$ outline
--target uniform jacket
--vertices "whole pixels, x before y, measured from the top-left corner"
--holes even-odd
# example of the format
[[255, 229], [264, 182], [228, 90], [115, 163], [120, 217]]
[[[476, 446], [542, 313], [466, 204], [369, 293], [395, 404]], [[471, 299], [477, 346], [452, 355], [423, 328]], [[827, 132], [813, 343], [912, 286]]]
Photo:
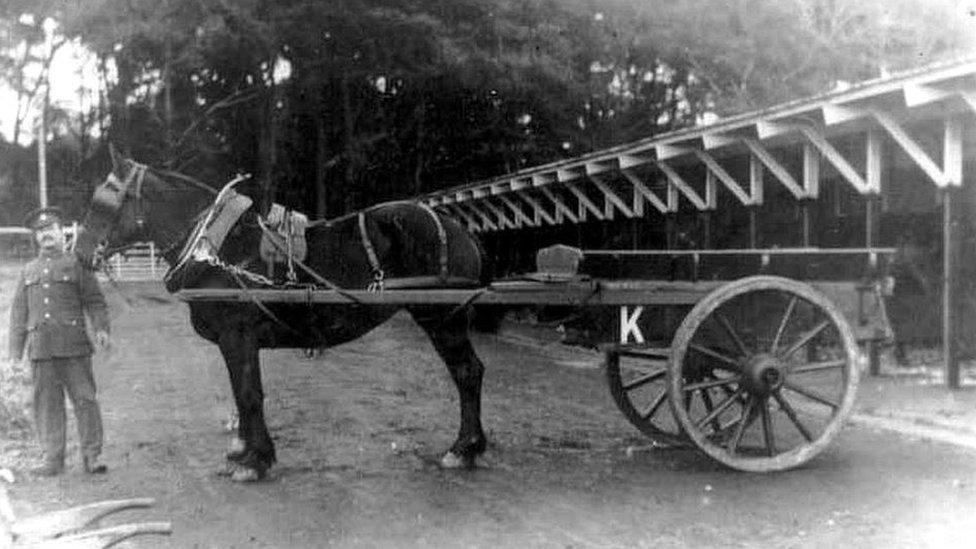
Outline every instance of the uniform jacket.
[[41, 256], [27, 264], [23, 270], [15, 292], [11, 308], [9, 350], [11, 358], [18, 359], [23, 356], [25, 345], [31, 361], [58, 357], [87, 356], [93, 352], [86, 330], [86, 313], [94, 331], [108, 331], [109, 325], [106, 302], [93, 273], [84, 268], [73, 254], [46, 254], [42, 252]]

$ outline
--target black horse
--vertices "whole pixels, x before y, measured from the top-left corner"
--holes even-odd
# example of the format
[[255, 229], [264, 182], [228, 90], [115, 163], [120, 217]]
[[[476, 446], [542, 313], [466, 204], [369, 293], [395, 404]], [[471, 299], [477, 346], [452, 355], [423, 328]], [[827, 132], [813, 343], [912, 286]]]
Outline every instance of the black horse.
[[[344, 289], [365, 289], [381, 275], [391, 284], [398, 280], [432, 288], [449, 280], [478, 284], [482, 275], [482, 248], [459, 223], [412, 202], [382, 204], [355, 214], [327, 222], [312, 222], [307, 229], [307, 260], [294, 269], [293, 284], [333, 284]], [[361, 337], [394, 314], [399, 307], [381, 306], [262, 303], [194, 302], [189, 304], [192, 326], [199, 335], [216, 344], [225, 360], [239, 416], [238, 434], [244, 449], [227, 454], [234, 481], [259, 480], [277, 459], [264, 417], [259, 348], [325, 348]], [[202, 214], [211, 207], [217, 192], [181, 174], [152, 169], [120, 156], [112, 149], [112, 172], [96, 191], [75, 248], [84, 262], [93, 264], [100, 245], [103, 256], [139, 241], [153, 241], [170, 265], [177, 265], [186, 256], [184, 248]], [[405, 307], [425, 332], [448, 367], [460, 396], [460, 426], [457, 438], [440, 462], [443, 467], [470, 467], [487, 446], [480, 418], [483, 367], [469, 340], [470, 307], [450, 305], [413, 305]], [[170, 277], [169, 291], [185, 286], [216, 288], [267, 287], [269, 266], [258, 252], [264, 230], [253, 208], [245, 211], [227, 235], [219, 252], [219, 261], [185, 261], [182, 270]]]

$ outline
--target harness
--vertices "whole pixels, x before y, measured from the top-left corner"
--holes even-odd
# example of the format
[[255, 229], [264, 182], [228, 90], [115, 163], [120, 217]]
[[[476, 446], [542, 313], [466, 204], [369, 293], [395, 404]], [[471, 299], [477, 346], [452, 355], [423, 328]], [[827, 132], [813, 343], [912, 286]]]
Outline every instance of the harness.
[[[299, 333], [280, 319], [263, 303], [249, 291], [250, 287], [247, 282], [268, 287], [279, 286], [272, 279], [248, 270], [241, 266], [229, 264], [219, 257], [220, 248], [226, 235], [252, 203], [250, 199], [234, 191], [233, 187], [251, 176], [238, 176], [223, 187], [215, 199], [214, 204], [201, 215], [184, 246], [175, 265], [169, 269], [164, 278], [167, 282], [191, 260], [202, 262], [226, 272], [255, 306], [276, 323], [292, 332]], [[372, 280], [367, 286], [367, 291], [381, 291], [392, 288], [415, 288], [436, 285], [452, 285], [469, 286], [478, 282], [467, 278], [450, 276], [447, 232], [438, 214], [429, 206], [412, 202], [403, 202], [422, 208], [433, 222], [438, 236], [438, 274], [387, 279], [369, 232], [367, 213], [375, 209], [396, 203], [380, 204], [359, 212], [334, 219], [315, 222], [307, 226], [328, 225], [356, 216], [360, 240], [372, 270]], [[112, 172], [107, 178], [104, 184], [95, 190], [93, 204], [110, 213], [112, 219], [116, 220], [126, 199], [131, 193], [134, 198], [135, 222], [141, 231], [145, 224], [142, 190], [147, 166], [130, 160], [132, 168], [121, 182]], [[294, 242], [289, 238], [275, 238], [277, 234], [260, 215], [257, 222], [264, 234], [261, 244], [268, 243], [288, 260], [289, 285], [298, 285], [294, 268], [298, 267], [315, 282], [303, 285], [309, 293], [308, 305], [312, 305], [311, 292], [322, 286], [349, 299], [350, 303], [361, 304], [361, 300], [322, 276], [303, 262], [304, 257], [297, 257]], [[207, 186], [184, 176], [180, 178], [210, 190]], [[470, 301], [457, 307], [449, 316], [469, 304]]]
[[142, 204], [142, 188], [147, 166], [132, 161], [132, 166], [124, 180], [120, 181], [114, 173], [110, 173], [104, 184], [96, 189], [93, 198], [93, 204], [112, 213], [114, 217], [117, 217], [126, 198], [130, 187], [134, 182], [135, 214], [135, 223], [141, 230], [145, 223]]
[[459, 277], [451, 277], [449, 273], [449, 254], [447, 232], [438, 214], [431, 208], [425, 204], [417, 203], [410, 203], [423, 209], [429, 216], [433, 222], [437, 232], [439, 245], [438, 250], [438, 275], [428, 275], [387, 279], [380, 263], [374, 247], [370, 239], [366, 219], [366, 211], [356, 213], [360, 239], [369, 261], [373, 275], [373, 281], [366, 289], [370, 291], [381, 291], [385, 289], [396, 289], [414, 288], [435, 285], [469, 285], [472, 281], [468, 279]]

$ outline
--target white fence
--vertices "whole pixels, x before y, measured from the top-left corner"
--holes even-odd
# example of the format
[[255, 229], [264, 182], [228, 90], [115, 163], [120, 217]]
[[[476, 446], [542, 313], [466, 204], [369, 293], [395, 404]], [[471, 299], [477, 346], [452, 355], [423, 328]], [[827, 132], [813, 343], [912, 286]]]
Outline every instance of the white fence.
[[128, 281], [150, 281], [161, 280], [169, 266], [167, 262], [159, 255], [153, 243], [143, 243], [135, 246], [122, 253], [114, 255], [108, 259], [107, 264], [108, 269], [113, 279]]

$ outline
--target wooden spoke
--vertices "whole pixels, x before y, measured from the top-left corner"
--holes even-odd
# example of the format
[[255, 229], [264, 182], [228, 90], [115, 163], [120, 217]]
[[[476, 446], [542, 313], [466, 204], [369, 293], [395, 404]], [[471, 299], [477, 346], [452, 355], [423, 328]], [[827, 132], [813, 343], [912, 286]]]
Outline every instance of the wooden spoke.
[[830, 407], [836, 411], [840, 406], [839, 404], [811, 390], [800, 387], [788, 382], [785, 382], [784, 387], [793, 391], [810, 399]]
[[781, 359], [785, 359], [791, 356], [799, 349], [806, 345], [810, 341], [824, 330], [832, 324], [828, 320], [824, 320], [819, 324], [806, 332], [784, 352], [780, 355]]
[[770, 353], [775, 354], [777, 350], [780, 340], [791, 317], [796, 304], [798, 300], [797, 296], [792, 296], [787, 306], [787, 308], [779, 324], [770, 348]]
[[734, 403], [738, 400], [738, 396], [744, 393], [745, 389], [739, 389], [735, 394], [722, 401], [718, 406], [713, 409], [695, 425], [700, 430], [708, 423], [714, 420]]
[[765, 398], [760, 401], [760, 411], [762, 419], [764, 438], [768, 456], [773, 456], [776, 454], [775, 450], [775, 446], [773, 426], [770, 413], [768, 407], [768, 399]]
[[752, 396], [748, 396], [746, 404], [743, 407], [738, 423], [732, 437], [729, 442], [727, 447], [729, 452], [734, 455], [736, 452], [749, 422], [749, 418], [755, 405], [755, 400]]
[[689, 348], [716, 359], [736, 367], [734, 371], [739, 371], [739, 363], [738, 361], [712, 349], [696, 344], [690, 344]]
[[[782, 471], [802, 465], [833, 441], [852, 409], [857, 385], [857, 340], [842, 311], [831, 300], [807, 284], [773, 276], [756, 276], [730, 282], [711, 292], [691, 309], [676, 331], [672, 343], [672, 357], [667, 366], [668, 397], [674, 421], [693, 444], [714, 459], [737, 470], [753, 472]], [[741, 305], [754, 314], [740, 319], [734, 312]], [[776, 369], [781, 376], [767, 375], [767, 371]]]
[[726, 387], [729, 385], [739, 383], [741, 379], [741, 376], [733, 376], [726, 378], [717, 378], [712, 380], [689, 384], [684, 386], [683, 390], [689, 392], [716, 387], [723, 387], [727, 394], [732, 394], [731, 390]]
[[652, 417], [660, 408], [667, 398], [667, 391], [662, 391], [650, 404], [647, 408], [639, 413], [640, 417], [645, 421]]
[[629, 391], [647, 384], [648, 383], [661, 379], [666, 375], [667, 371], [665, 368], [660, 370], [643, 375], [623, 384], [622, 387], [625, 391]]
[[725, 316], [720, 313], [716, 312], [714, 316], [717, 321], [722, 327], [739, 350], [741, 354], [744, 358], [748, 358], [751, 354], [731, 324]]
[[805, 373], [842, 368], [848, 363], [845, 359], [838, 359], [836, 360], [808, 363], [791, 367], [789, 371], [794, 374]]
[[[701, 389], [700, 393], [707, 412], [711, 415], [711, 413], [714, 409], [714, 405], [710, 394], [708, 389]], [[712, 423], [713, 432], [718, 432], [721, 427], [716, 415], [716, 419], [713, 419], [711, 423]]]
[[772, 394], [781, 408], [808, 442], [812, 442], [814, 439], [809, 431], [799, 419], [796, 413], [786, 399], [782, 395], [780, 391], [778, 391]]

